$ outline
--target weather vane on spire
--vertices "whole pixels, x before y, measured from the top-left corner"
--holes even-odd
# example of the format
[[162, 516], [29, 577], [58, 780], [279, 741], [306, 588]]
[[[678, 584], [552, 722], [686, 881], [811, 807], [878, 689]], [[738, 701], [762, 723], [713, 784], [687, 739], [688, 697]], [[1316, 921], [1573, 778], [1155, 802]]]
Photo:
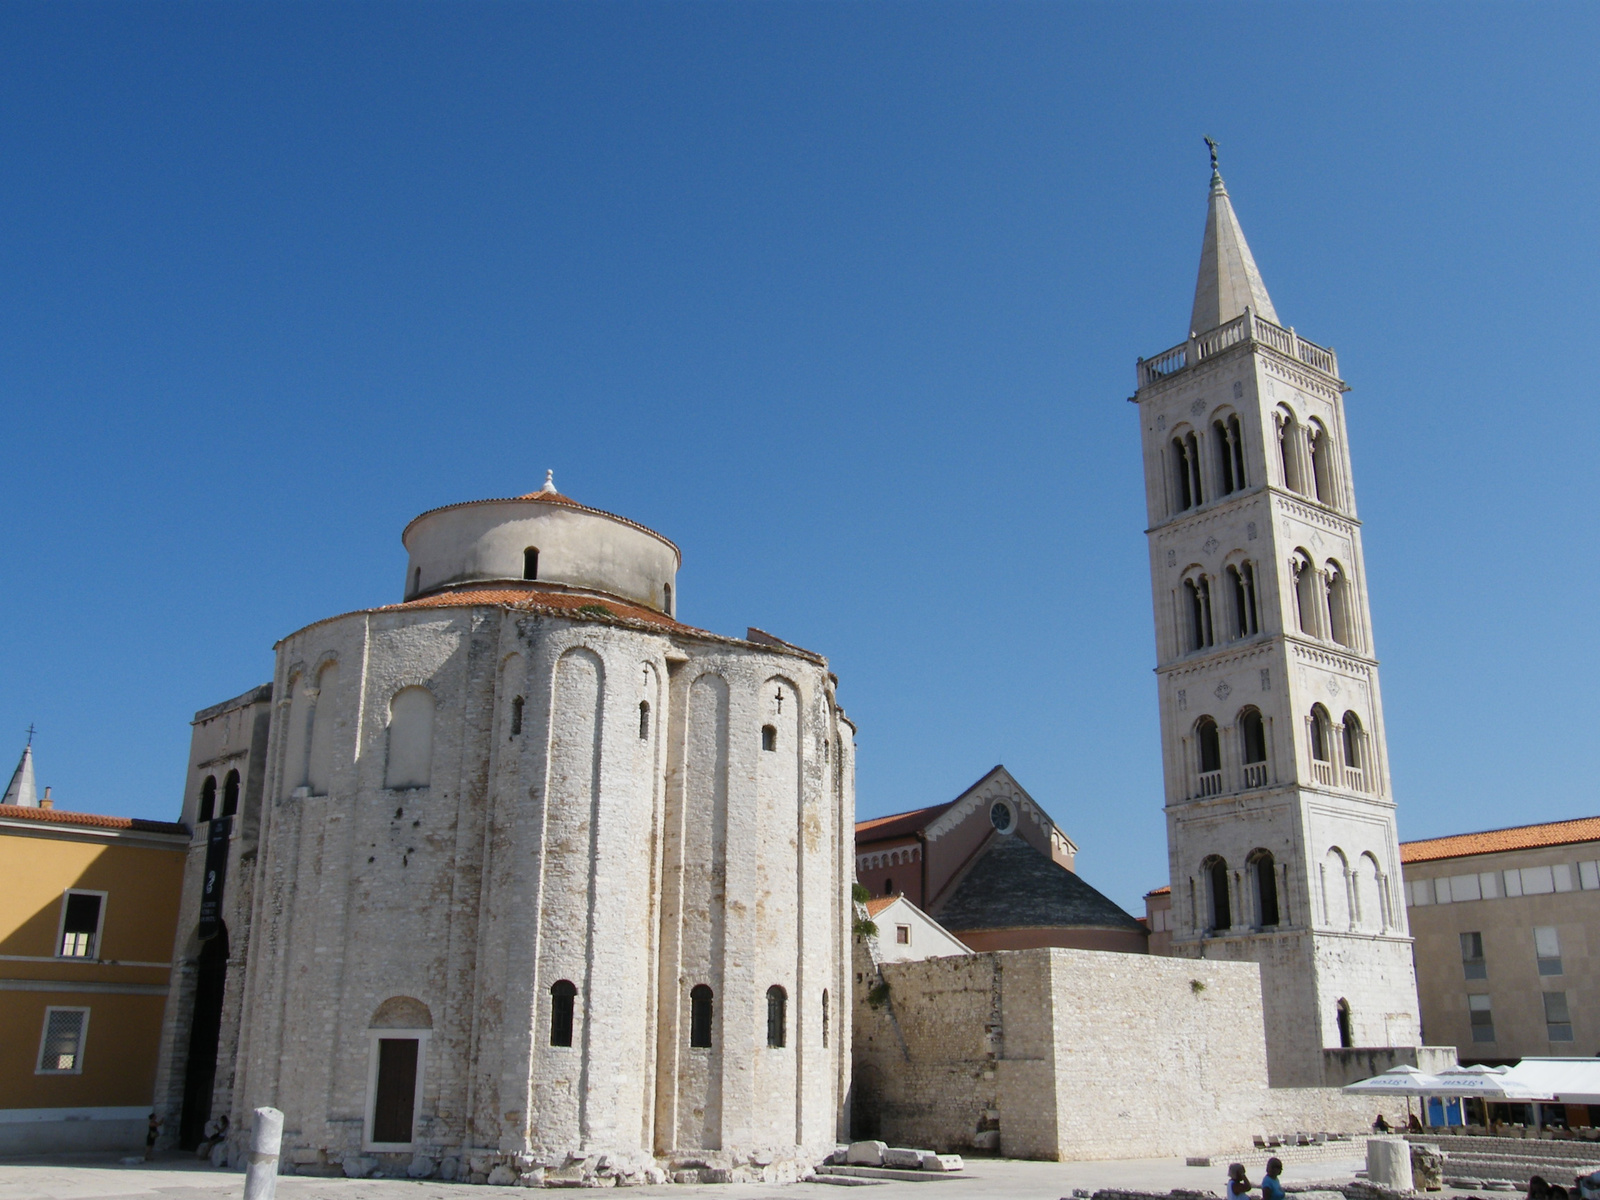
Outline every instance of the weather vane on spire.
[[1211, 168], [1214, 174], [1218, 172], [1218, 143], [1207, 134], [1203, 139], [1209, 149], [1210, 155]]

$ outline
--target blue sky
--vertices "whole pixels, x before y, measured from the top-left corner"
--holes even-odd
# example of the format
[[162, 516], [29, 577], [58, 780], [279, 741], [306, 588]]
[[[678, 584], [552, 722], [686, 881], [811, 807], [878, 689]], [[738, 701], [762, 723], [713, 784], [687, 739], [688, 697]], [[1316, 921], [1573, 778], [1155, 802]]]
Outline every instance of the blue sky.
[[1138, 435], [1131, 405], [1135, 363], [1185, 335], [1208, 182], [1202, 133], [1218, 138], [1231, 193], [1281, 318], [1340, 353], [1403, 838], [1595, 813], [1599, 570], [1589, 534], [1596, 487], [1595, 378], [1600, 11], [1591, 6], [850, 4], [316, 5], [10, 3], [0, 8], [0, 392], [9, 454], [0, 479], [6, 566], [0, 591], [0, 752], [13, 756], [33, 721], [40, 776], [70, 809], [171, 818], [179, 809], [191, 713], [269, 679], [275, 639], [320, 617], [399, 598], [404, 522], [432, 505], [532, 490], [550, 467], [565, 493], [656, 527], [684, 547], [680, 615], [720, 633], [757, 625], [830, 656], [858, 736], [861, 815], [941, 802], [1002, 761], [1079, 841], [1083, 874], [1127, 907], [1167, 876]]

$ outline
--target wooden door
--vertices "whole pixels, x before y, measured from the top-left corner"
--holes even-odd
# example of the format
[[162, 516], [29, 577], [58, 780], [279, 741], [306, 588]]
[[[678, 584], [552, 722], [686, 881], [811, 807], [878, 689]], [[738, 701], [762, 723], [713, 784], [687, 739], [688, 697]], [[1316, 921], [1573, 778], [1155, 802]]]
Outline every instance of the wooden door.
[[419, 1044], [416, 1038], [382, 1038], [379, 1043], [378, 1074], [371, 1140], [375, 1143], [410, 1144], [412, 1135]]

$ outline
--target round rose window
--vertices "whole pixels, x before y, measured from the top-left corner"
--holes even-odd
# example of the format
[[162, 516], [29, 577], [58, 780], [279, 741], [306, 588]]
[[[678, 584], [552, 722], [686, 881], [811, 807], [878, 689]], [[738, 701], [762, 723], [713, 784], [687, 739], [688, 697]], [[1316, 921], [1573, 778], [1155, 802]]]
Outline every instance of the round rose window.
[[995, 828], [1002, 833], [1006, 832], [1012, 825], [1012, 815], [1008, 806], [1002, 802], [996, 802], [991, 809], [991, 820]]

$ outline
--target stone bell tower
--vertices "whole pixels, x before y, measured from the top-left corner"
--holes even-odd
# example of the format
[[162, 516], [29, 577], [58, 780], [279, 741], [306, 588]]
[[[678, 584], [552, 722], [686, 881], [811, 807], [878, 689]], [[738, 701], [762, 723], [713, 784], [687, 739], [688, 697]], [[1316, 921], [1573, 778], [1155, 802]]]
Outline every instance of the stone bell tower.
[[1138, 363], [1137, 402], [1143, 443], [1176, 955], [1260, 962], [1272, 1085], [1309, 1086], [1346, 1082], [1340, 1048], [1415, 1047], [1419, 1040], [1418, 1004], [1407, 923], [1378, 679], [1338, 366], [1335, 354], [1280, 323], [1216, 168], [1214, 146], [1209, 204], [1189, 336], [1182, 344]]

